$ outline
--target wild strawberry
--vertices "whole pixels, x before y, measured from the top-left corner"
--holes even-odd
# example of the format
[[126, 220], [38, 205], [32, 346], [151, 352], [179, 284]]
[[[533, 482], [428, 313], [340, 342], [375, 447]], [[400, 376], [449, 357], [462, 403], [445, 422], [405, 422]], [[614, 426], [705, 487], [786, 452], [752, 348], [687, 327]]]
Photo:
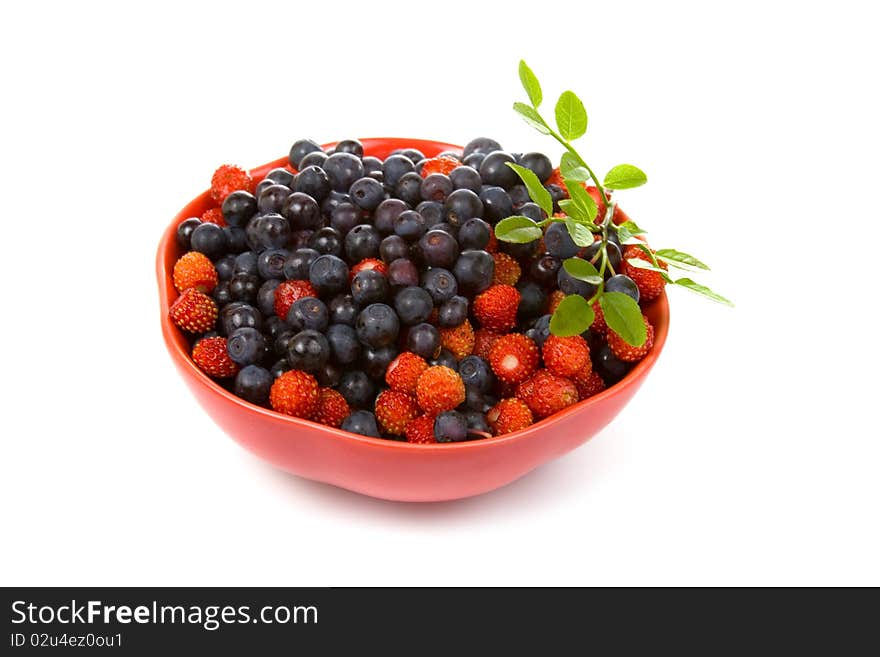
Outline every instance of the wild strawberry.
[[[629, 264], [628, 259], [640, 259], [653, 264], [650, 257], [637, 245], [630, 245], [625, 247], [621, 265], [622, 273], [630, 277], [638, 285], [640, 301], [648, 301], [658, 298], [662, 293], [666, 283], [661, 274], [654, 271], [639, 268]], [[657, 260], [663, 270], [667, 269], [666, 263]]]
[[342, 394], [331, 388], [323, 387], [319, 389], [316, 407], [311, 417], [313, 421], [337, 428], [339, 428], [345, 418], [349, 415], [351, 411], [349, 406]]
[[218, 203], [222, 203], [227, 196], [234, 191], [243, 190], [253, 193], [255, 189], [254, 181], [246, 171], [234, 165], [230, 165], [226, 164], [219, 167], [214, 173], [211, 180], [211, 197]]
[[554, 374], [564, 377], [571, 377], [586, 365], [590, 363], [590, 350], [585, 339], [579, 335], [567, 337], [550, 335], [545, 341], [541, 351], [546, 368]]
[[226, 337], [210, 337], [199, 340], [193, 348], [192, 353], [192, 359], [201, 370], [210, 376], [218, 378], [227, 378], [236, 375], [239, 369], [238, 365], [229, 357], [226, 344]]
[[485, 249], [488, 253], [493, 254], [498, 252], [498, 241], [493, 229], [490, 233], [489, 241]]
[[408, 394], [393, 390], [385, 390], [375, 400], [375, 413], [378, 424], [381, 430], [392, 435], [403, 435], [408, 424], [421, 413], [415, 398]]
[[318, 293], [309, 281], [299, 280], [285, 280], [278, 285], [275, 289], [274, 298], [274, 309], [278, 317], [285, 319], [290, 308], [296, 300], [305, 297], [319, 297]]
[[173, 284], [180, 293], [189, 288], [194, 288], [208, 295], [216, 286], [218, 282], [218, 274], [213, 264], [209, 258], [200, 252], [192, 251], [185, 254], [178, 259], [173, 268]]
[[574, 383], [568, 378], [556, 376], [547, 370], [540, 370], [531, 377], [519, 385], [516, 392], [517, 397], [525, 402], [534, 415], [539, 418], [547, 417], [578, 401], [578, 392]]
[[434, 428], [435, 416], [430, 414], [424, 414], [415, 418], [407, 425], [405, 433], [406, 441], [410, 443], [421, 444], [437, 443], [434, 433]]
[[309, 418], [313, 416], [318, 405], [319, 396], [317, 380], [311, 374], [298, 370], [289, 370], [276, 378], [270, 390], [270, 404], [273, 409], [281, 413], [302, 418]]
[[222, 227], [227, 225], [221, 209], [218, 206], [207, 210], [202, 214], [200, 219], [204, 223], [212, 223]]
[[352, 281], [355, 275], [361, 271], [368, 270], [375, 270], [387, 277], [388, 271], [387, 265], [381, 260], [374, 258], [365, 258], [351, 268], [349, 276], [349, 280]]
[[447, 366], [438, 365], [430, 367], [422, 373], [418, 380], [416, 392], [419, 406], [427, 413], [436, 414], [448, 410], [453, 410], [465, 400], [465, 386], [459, 374]]
[[558, 289], [554, 289], [551, 293], [549, 298], [548, 305], [548, 311], [550, 314], [554, 313], [559, 305], [566, 295], [562, 291]]
[[438, 173], [448, 175], [456, 168], [461, 165], [461, 162], [455, 158], [448, 156], [440, 156], [425, 160], [421, 173], [422, 177], [424, 178], [431, 174]]
[[607, 325], [604, 318], [604, 314], [600, 305], [598, 302], [594, 302], [592, 306], [594, 313], [594, 320], [589, 329], [597, 336], [605, 336], [607, 331]]
[[470, 321], [466, 320], [457, 327], [447, 328], [439, 328], [441, 342], [441, 346], [452, 352], [459, 361], [473, 352], [475, 341], [475, 334]]
[[497, 378], [502, 382], [510, 384], [518, 383], [529, 377], [538, 367], [540, 356], [537, 346], [531, 339], [522, 334], [514, 333], [499, 337], [491, 349], [489, 355], [489, 363]]
[[184, 330], [193, 333], [203, 333], [213, 329], [218, 315], [218, 310], [215, 301], [195, 288], [187, 288], [169, 308], [169, 314], [175, 325]]
[[579, 400], [584, 400], [600, 392], [606, 388], [605, 382], [598, 373], [592, 370], [592, 366], [590, 365], [577, 372], [572, 378], [578, 393]]
[[416, 394], [416, 388], [419, 377], [428, 367], [427, 362], [421, 357], [411, 352], [402, 352], [387, 366], [385, 380], [391, 389], [412, 395]]
[[522, 401], [516, 398], [507, 398], [500, 401], [487, 412], [486, 418], [495, 435], [501, 435], [527, 428], [533, 423], [533, 414], [527, 405]]
[[508, 254], [499, 252], [493, 254], [494, 266], [494, 272], [493, 285], [503, 285], [514, 286], [518, 281], [521, 274], [521, 269], [517, 261]]
[[489, 360], [489, 355], [492, 347], [503, 334], [484, 328], [480, 328], [475, 331], [475, 341], [473, 353], [487, 361]]
[[620, 360], [626, 362], [638, 362], [653, 348], [654, 329], [646, 317], [642, 316], [646, 326], [646, 338], [644, 343], [639, 346], [632, 346], [625, 341], [616, 333], [612, 330], [608, 329], [606, 337], [609, 346], [613, 354]]
[[545, 181], [545, 185], [555, 185], [561, 188], [566, 197], [568, 197], [568, 193], [566, 188], [564, 184], [564, 180], [560, 170], [558, 167], [553, 169], [549, 178]]
[[630, 221], [629, 216], [621, 209], [619, 205], [615, 205], [615, 211], [612, 220], [615, 225], [619, 225]]
[[493, 285], [476, 297], [473, 305], [474, 315], [483, 327], [499, 331], [509, 331], [516, 325], [516, 316], [521, 294], [514, 287], [507, 285]]

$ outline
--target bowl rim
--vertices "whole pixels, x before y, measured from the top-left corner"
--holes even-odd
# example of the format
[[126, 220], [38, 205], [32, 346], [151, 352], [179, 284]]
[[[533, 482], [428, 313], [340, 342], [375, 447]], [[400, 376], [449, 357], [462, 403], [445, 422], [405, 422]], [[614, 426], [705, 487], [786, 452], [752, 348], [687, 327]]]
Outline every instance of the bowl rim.
[[[486, 449], [502, 444], [510, 444], [525, 440], [576, 413], [585, 412], [593, 405], [623, 392], [626, 388], [640, 384], [641, 380], [654, 365], [665, 345], [669, 324], [669, 306], [665, 290], [651, 304], [660, 318], [655, 324], [654, 344], [650, 352], [630, 370], [624, 378], [599, 393], [572, 405], [519, 431], [477, 440], [458, 442], [421, 444], [364, 436], [302, 418], [287, 415], [251, 403], [226, 390], [196, 366], [188, 352], [181, 348], [174, 336], [181, 331], [171, 322], [168, 312], [170, 305], [170, 293], [174, 290], [171, 273], [165, 269], [166, 253], [175, 248], [177, 226], [186, 216], [186, 207], [210, 194], [208, 189], [189, 201], [174, 217], [164, 231], [159, 243], [155, 262], [159, 297], [160, 320], [166, 348], [177, 365], [208, 391], [245, 411], [273, 420], [287, 423], [290, 427], [310, 430], [319, 429], [327, 436], [347, 443], [385, 449], [421, 452], [432, 451], [444, 452]], [[445, 150], [462, 150], [461, 146], [423, 139], [390, 137], [388, 138], [360, 138], [366, 151], [378, 145], [392, 148], [409, 147]], [[249, 170], [252, 176], [261, 177], [271, 169], [287, 164], [287, 157], [282, 157]], [[337, 141], [321, 145], [324, 149], [333, 147]]]

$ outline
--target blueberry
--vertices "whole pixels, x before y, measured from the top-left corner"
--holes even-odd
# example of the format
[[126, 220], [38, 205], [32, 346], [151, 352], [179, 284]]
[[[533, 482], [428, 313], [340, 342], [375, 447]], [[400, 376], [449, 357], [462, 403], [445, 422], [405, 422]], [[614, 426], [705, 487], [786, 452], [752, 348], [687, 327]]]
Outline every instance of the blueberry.
[[557, 276], [557, 284], [559, 289], [566, 295], [573, 294], [578, 294], [588, 299], [596, 292], [597, 288], [595, 285], [576, 279], [567, 272], [564, 267], [560, 267]]
[[540, 241], [536, 240], [523, 244], [499, 241], [499, 249], [503, 252], [518, 260], [526, 260], [533, 257], [537, 252]]
[[335, 388], [341, 382], [342, 371], [339, 366], [329, 361], [319, 368], [313, 373], [319, 385], [323, 387], [331, 387]]
[[547, 294], [544, 288], [539, 284], [533, 281], [524, 280], [517, 283], [516, 287], [520, 294], [520, 300], [517, 313], [518, 318], [521, 320], [529, 319], [542, 314], [547, 304]]
[[423, 178], [417, 173], [411, 172], [403, 174], [394, 187], [394, 196], [411, 206], [415, 206], [422, 200], [421, 189]]
[[275, 290], [281, 281], [278, 279], [268, 279], [258, 289], [256, 301], [259, 309], [265, 316], [274, 316], [274, 310]]
[[222, 229], [227, 238], [228, 246], [228, 252], [232, 254], [238, 254], [248, 249], [245, 229], [239, 226], [224, 226]]
[[[615, 271], [619, 271], [622, 258], [621, 252], [616, 244], [609, 242], [606, 246], [606, 250], [609, 262]], [[588, 247], [584, 253], [583, 258], [593, 263], [598, 270], [601, 266], [601, 256], [600, 252], [601, 246], [601, 242], [594, 242], [594, 244]]]
[[486, 155], [492, 152], [502, 150], [501, 145], [495, 140], [485, 137], [479, 137], [470, 141], [463, 149], [463, 159], [474, 153], [478, 153]]
[[329, 217], [337, 206], [343, 203], [352, 204], [352, 199], [347, 193], [331, 190], [325, 199], [321, 203], [321, 211], [323, 215]]
[[326, 336], [330, 347], [330, 352], [332, 360], [341, 365], [348, 365], [358, 360], [361, 353], [361, 346], [358, 340], [354, 328], [346, 324], [331, 324], [327, 330]]
[[362, 177], [354, 182], [349, 189], [349, 193], [355, 205], [365, 210], [374, 210], [385, 198], [385, 192], [383, 184], [372, 178], [368, 177]]
[[338, 142], [335, 148], [335, 153], [348, 153], [362, 159], [364, 152], [364, 146], [358, 139], [346, 139]]
[[410, 148], [401, 150], [400, 154], [408, 158], [416, 165], [425, 159], [425, 155], [417, 149], [413, 148]]
[[415, 286], [419, 285], [419, 274], [416, 265], [410, 260], [406, 258], [399, 258], [392, 261], [388, 268], [388, 281], [392, 288]]
[[327, 226], [316, 231], [309, 239], [309, 247], [317, 251], [321, 254], [328, 254], [341, 257], [343, 249], [343, 239], [339, 231], [331, 227]]
[[229, 194], [224, 200], [221, 206], [221, 211], [227, 224], [233, 226], [245, 226], [250, 219], [257, 213], [258, 207], [258, 202], [254, 195], [244, 190], [238, 190]]
[[458, 235], [458, 226], [455, 226], [447, 222], [436, 223], [430, 230], [435, 230], [444, 232], [456, 239]]
[[397, 355], [398, 351], [395, 345], [388, 345], [383, 347], [377, 348], [365, 347], [361, 357], [361, 363], [364, 370], [369, 376], [376, 380], [384, 380], [385, 375], [387, 368], [390, 363]]
[[479, 410], [472, 410], [464, 413], [467, 425], [469, 440], [476, 439], [487, 438], [491, 436], [492, 432], [489, 426], [484, 413]]
[[491, 223], [496, 223], [502, 219], [514, 215], [512, 200], [506, 191], [500, 187], [496, 186], [490, 186], [482, 189], [479, 196], [484, 208], [484, 218]]
[[316, 250], [307, 247], [297, 249], [286, 258], [282, 268], [282, 274], [285, 279], [292, 280], [308, 280], [310, 267], [313, 261], [320, 255]]
[[312, 165], [300, 170], [296, 176], [293, 183], [292, 188], [295, 193], [301, 193], [307, 195], [317, 202], [323, 201], [328, 195], [330, 191], [330, 184], [329, 179], [325, 171], [319, 166]]
[[551, 315], [545, 314], [534, 321], [531, 328], [529, 328], [524, 334], [531, 339], [537, 344], [539, 348], [542, 347], [544, 343], [550, 334], [549, 326]]
[[429, 317], [433, 309], [433, 300], [429, 293], [423, 288], [414, 286], [409, 286], [400, 290], [395, 297], [394, 302], [395, 309], [402, 323], [409, 325], [419, 324], [426, 321]]
[[376, 419], [373, 413], [365, 410], [359, 410], [352, 413], [344, 419], [341, 425], [342, 430], [370, 437], [380, 438], [380, 434], [377, 426]]
[[313, 229], [319, 227], [321, 223], [321, 213], [320, 208], [316, 200], [310, 195], [300, 192], [292, 192], [285, 200], [282, 213], [289, 220], [290, 224], [293, 229]]
[[444, 411], [437, 416], [434, 423], [434, 436], [437, 442], [459, 442], [467, 439], [467, 422], [463, 414], [457, 411]]
[[343, 372], [342, 377], [337, 389], [342, 395], [350, 406], [356, 408], [362, 408], [371, 405], [376, 394], [376, 390], [375, 386], [369, 377], [363, 371], [357, 370], [348, 370]]
[[202, 253], [212, 260], [223, 256], [228, 250], [228, 241], [226, 236], [221, 227], [211, 223], [202, 223], [195, 227], [190, 236], [190, 246], [193, 251], [197, 251]]
[[384, 183], [393, 189], [400, 179], [404, 174], [414, 172], [414, 163], [407, 157], [398, 154], [389, 156], [383, 163]]
[[292, 339], [298, 332], [291, 329], [286, 329], [278, 334], [273, 341], [273, 351], [275, 355], [286, 357], [290, 342]]
[[374, 303], [369, 305], [360, 312], [355, 328], [359, 339], [362, 343], [375, 348], [386, 346], [395, 342], [399, 333], [400, 321], [394, 310], [389, 306], [383, 303]]
[[486, 396], [482, 391], [472, 385], [466, 385], [465, 389], [466, 391], [465, 400], [460, 407], [465, 410], [481, 412], [485, 412], [486, 408]]
[[261, 313], [254, 307], [244, 302], [232, 302], [227, 305], [220, 311], [219, 316], [218, 327], [220, 335], [227, 336], [239, 328], [253, 328], [258, 331], [262, 330], [263, 324], [263, 318]]
[[269, 398], [269, 394], [274, 378], [270, 372], [265, 368], [254, 365], [248, 365], [240, 370], [236, 376], [234, 386], [234, 393], [238, 396], [252, 403], [262, 406], [267, 406]]
[[441, 157], [454, 159], [460, 162], [462, 158], [462, 154], [460, 152], [453, 150], [448, 150], [438, 153], [435, 157], [439, 158]]
[[236, 256], [229, 254], [217, 260], [214, 264], [218, 277], [219, 281], [228, 281], [234, 273], [234, 271]]
[[330, 349], [327, 339], [322, 333], [312, 330], [304, 330], [294, 335], [288, 344], [287, 358], [292, 368], [309, 372], [315, 372], [326, 363], [330, 355]]
[[437, 173], [433, 173], [422, 179], [420, 189], [420, 196], [423, 201], [432, 201], [443, 202], [453, 192], [454, 188], [453, 184], [450, 178], [444, 174]]
[[285, 356], [285, 358], [278, 359], [269, 370], [274, 380], [280, 376], [285, 372], [291, 370], [290, 366]]
[[592, 354], [592, 362], [594, 370], [600, 375], [607, 385], [612, 385], [618, 382], [626, 375], [630, 368], [630, 364], [619, 360], [614, 355], [607, 344], [603, 344], [597, 351]]
[[[258, 200], [258, 209], [259, 207], [259, 200], [264, 191], [269, 187], [277, 184], [276, 182], [270, 179], [264, 179], [256, 185], [254, 194]], [[287, 192], [289, 194], [291, 190], [288, 189]], [[271, 211], [275, 211], [274, 209]]]
[[234, 300], [250, 303], [256, 302], [257, 296], [261, 283], [259, 276], [247, 273], [237, 273], [230, 279], [229, 284], [230, 294]]
[[476, 249], [480, 250], [485, 249], [489, 242], [491, 237], [492, 227], [482, 219], [478, 218], [471, 218], [464, 222], [460, 227], [457, 238], [461, 249], [464, 250]]
[[319, 299], [312, 297], [302, 297], [294, 302], [289, 309], [286, 320], [292, 329], [299, 331], [307, 330], [324, 331], [327, 327], [329, 320], [329, 312], [327, 306]]
[[260, 254], [257, 259], [257, 270], [259, 275], [264, 279], [279, 279], [283, 277], [283, 270], [285, 262], [290, 254], [286, 249], [267, 249]]
[[534, 152], [529, 152], [521, 156], [520, 161], [520, 165], [532, 171], [543, 184], [551, 176], [553, 168], [551, 161], [547, 156], [542, 153]]
[[561, 266], [561, 260], [548, 254], [545, 254], [531, 263], [529, 270], [530, 277], [537, 282], [545, 287], [550, 287], [555, 285], [557, 280], [557, 274]]
[[444, 205], [435, 201], [423, 201], [416, 206], [416, 210], [424, 219], [426, 229], [429, 230], [446, 219]]
[[323, 166], [330, 183], [331, 189], [341, 192], [347, 192], [354, 182], [364, 176], [364, 172], [363, 165], [360, 159], [356, 156], [346, 152], [336, 152], [328, 157]]
[[294, 179], [294, 174], [284, 167], [279, 167], [269, 171], [265, 177], [266, 180], [270, 180], [290, 188]]
[[425, 272], [422, 277], [421, 285], [429, 294], [436, 305], [441, 304], [456, 295], [458, 291], [458, 283], [455, 276], [449, 270], [439, 267], [434, 267]]
[[212, 292], [212, 297], [220, 308], [233, 300], [231, 294], [229, 281], [219, 281], [219, 282]]
[[536, 222], [541, 222], [546, 218], [546, 214], [536, 203], [528, 202], [517, 208], [517, 213], [527, 217]]
[[455, 189], [468, 189], [478, 194], [482, 185], [482, 181], [477, 170], [469, 166], [459, 166], [449, 173], [449, 177], [452, 182]]
[[609, 278], [605, 284], [605, 291], [610, 292], [614, 291], [626, 294], [632, 298], [638, 303], [640, 298], [640, 294], [637, 286], [631, 278], [622, 274], [617, 274]]
[[344, 244], [345, 253], [350, 262], [356, 263], [366, 258], [376, 258], [379, 254], [379, 250], [382, 239], [378, 231], [374, 226], [367, 224], [360, 224], [353, 227], [345, 237]]
[[344, 236], [348, 234], [355, 226], [362, 223], [362, 211], [354, 205], [349, 203], [341, 203], [334, 207], [330, 215], [330, 226], [339, 231]]
[[312, 140], [308, 139], [302, 139], [295, 141], [290, 150], [289, 157], [289, 164], [294, 168], [299, 169], [303, 157], [312, 152], [321, 152], [321, 146]]
[[300, 172], [312, 166], [322, 167], [326, 161], [328, 156], [324, 151], [314, 151], [305, 155], [301, 161], [298, 169]]
[[438, 312], [438, 324], [442, 327], [456, 327], [460, 325], [467, 319], [468, 307], [468, 299], [457, 294], [440, 305]]
[[269, 248], [282, 248], [286, 246], [289, 240], [291, 232], [288, 220], [279, 214], [271, 213], [254, 217], [247, 223], [246, 234], [248, 246], [254, 251], [259, 252]]
[[328, 306], [329, 317], [331, 324], [345, 324], [354, 328], [359, 310], [350, 294], [341, 294], [332, 298]]
[[259, 271], [258, 262], [258, 254], [253, 251], [246, 251], [236, 256], [233, 270], [233, 274], [245, 273], [257, 275]]
[[403, 238], [397, 235], [389, 235], [380, 242], [379, 251], [380, 258], [385, 262], [389, 264], [400, 258], [406, 258], [409, 254], [409, 246]]
[[394, 233], [394, 221], [399, 214], [406, 210], [410, 209], [408, 205], [399, 199], [392, 198], [382, 201], [373, 213], [373, 224], [382, 236]]
[[505, 189], [509, 189], [520, 182], [520, 178], [514, 170], [508, 166], [508, 163], [515, 163], [513, 156], [509, 153], [498, 150], [488, 153], [480, 165], [479, 172], [481, 178], [485, 184], [501, 187]]
[[189, 251], [192, 232], [202, 223], [200, 219], [196, 217], [193, 217], [183, 220], [178, 226], [176, 236], [178, 245], [185, 251]]
[[383, 302], [387, 299], [389, 288], [388, 282], [383, 274], [375, 270], [369, 269], [365, 269], [357, 273], [353, 278], [351, 282], [351, 293], [354, 300], [359, 306], [366, 306], [373, 303]]
[[407, 335], [407, 350], [416, 354], [426, 359], [431, 359], [437, 354], [440, 348], [440, 336], [437, 328], [430, 324], [426, 323], [421, 323], [411, 328]]
[[274, 342], [278, 335], [285, 331], [290, 330], [289, 326], [285, 320], [275, 315], [273, 309], [273, 313], [267, 314], [262, 331], [266, 337], [268, 342]]
[[309, 279], [312, 285], [323, 295], [328, 295], [336, 294], [348, 288], [348, 281], [349, 269], [346, 263], [338, 257], [333, 255], [321, 255], [312, 262], [309, 273]]
[[236, 363], [243, 366], [253, 364], [261, 361], [265, 353], [266, 344], [264, 336], [257, 329], [248, 327], [243, 327], [237, 329], [230, 333], [227, 339], [227, 351], [230, 358]]
[[478, 152], [474, 152], [466, 156], [462, 161], [465, 166], [468, 166], [478, 171], [480, 165], [485, 157], [485, 153]]
[[484, 211], [483, 204], [478, 195], [473, 191], [469, 189], [457, 189], [450, 194], [445, 200], [444, 207], [447, 221], [454, 226], [459, 226], [470, 219], [475, 218], [482, 218]]
[[440, 365], [448, 367], [453, 370], [457, 370], [458, 362], [456, 358], [452, 352], [445, 348], [441, 348], [439, 354], [434, 358], [429, 361], [430, 365]]
[[545, 189], [547, 190], [551, 197], [554, 212], [560, 212], [559, 202], [568, 198], [567, 192], [561, 187], [554, 184], [545, 185]]
[[573, 241], [565, 224], [560, 222], [556, 222], [551, 224], [546, 230], [544, 238], [546, 248], [550, 255], [563, 260], [574, 257], [580, 249]]
[[474, 387], [482, 393], [490, 392], [495, 382], [493, 374], [489, 363], [479, 356], [474, 355], [470, 355], [461, 360], [458, 366], [458, 371], [465, 385], [469, 387]]
[[519, 184], [512, 187], [507, 191], [511, 199], [514, 209], [518, 209], [522, 205], [531, 201], [528, 190], [525, 185]]
[[315, 231], [310, 229], [300, 229], [302, 230], [292, 231], [288, 246], [289, 250], [296, 250], [304, 248], [309, 248], [309, 243]]
[[454, 269], [455, 276], [464, 293], [471, 295], [478, 294], [491, 286], [494, 275], [494, 260], [489, 252], [474, 249], [462, 252], [455, 264]]
[[373, 156], [362, 157], [362, 163], [364, 167], [365, 175], [369, 175], [378, 172], [383, 172], [383, 163], [381, 159]]
[[273, 212], [280, 213], [288, 196], [290, 195], [291, 191], [288, 187], [268, 181], [271, 183], [258, 192], [258, 210], [263, 213]]
[[425, 264], [430, 267], [452, 268], [459, 254], [459, 247], [455, 238], [450, 234], [435, 227], [423, 235], [419, 241], [419, 250]]
[[422, 215], [415, 211], [408, 210], [399, 214], [394, 221], [394, 233], [409, 242], [417, 241], [426, 231], [426, 223]]

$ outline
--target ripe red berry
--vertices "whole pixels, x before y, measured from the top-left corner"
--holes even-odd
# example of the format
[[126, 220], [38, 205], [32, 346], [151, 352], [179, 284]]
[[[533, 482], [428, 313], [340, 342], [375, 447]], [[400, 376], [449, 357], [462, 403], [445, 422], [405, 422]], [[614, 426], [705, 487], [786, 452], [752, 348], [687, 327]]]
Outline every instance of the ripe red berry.
[[591, 365], [586, 367], [574, 375], [572, 379], [578, 391], [579, 400], [584, 400], [602, 391], [606, 388], [605, 382], [597, 372], [593, 371]]
[[571, 377], [586, 365], [590, 363], [590, 350], [585, 339], [579, 335], [575, 336], [565, 337], [550, 335], [545, 341], [541, 351], [546, 368], [556, 375], [564, 377]]
[[516, 398], [507, 398], [500, 401], [486, 413], [487, 420], [495, 435], [501, 435], [526, 428], [533, 423], [533, 416], [528, 406], [522, 401]]
[[486, 251], [491, 254], [494, 254], [498, 252], [498, 241], [493, 230], [490, 234], [489, 242], [485, 248]]
[[383, 261], [373, 258], [367, 258], [362, 260], [352, 267], [349, 274], [349, 279], [350, 283], [354, 279], [355, 275], [361, 271], [368, 270], [373, 270], [377, 271], [386, 277], [388, 273], [388, 267]]
[[339, 428], [345, 418], [349, 415], [351, 411], [349, 406], [342, 394], [331, 388], [322, 387], [319, 390], [316, 408], [311, 418], [313, 421], [337, 428]]
[[493, 253], [494, 267], [494, 272], [493, 285], [505, 285], [512, 286], [517, 283], [521, 275], [521, 269], [517, 261], [511, 256], [503, 252]]
[[419, 377], [428, 367], [427, 362], [421, 357], [411, 352], [402, 352], [388, 365], [385, 376], [386, 382], [391, 389], [413, 395], [416, 394], [416, 388]]
[[473, 350], [473, 354], [479, 356], [488, 362], [490, 352], [492, 347], [503, 334], [484, 328], [480, 328], [475, 331], [475, 341]]
[[430, 367], [422, 373], [418, 380], [416, 389], [418, 404], [426, 413], [435, 414], [448, 410], [452, 410], [465, 401], [465, 386], [459, 374], [447, 366], [438, 365]]
[[557, 167], [552, 170], [550, 177], [546, 180], [545, 185], [555, 185], [561, 188], [562, 192], [568, 197], [567, 189], [564, 184], [564, 179], [559, 168]]
[[[654, 271], [639, 268], [629, 264], [628, 259], [637, 259], [652, 263], [651, 258], [637, 245], [625, 246], [621, 265], [622, 273], [628, 276], [636, 283], [641, 301], [648, 301], [658, 298], [662, 293], [666, 283], [661, 274]], [[666, 263], [657, 260], [663, 270], [667, 269]]]
[[290, 370], [277, 377], [270, 390], [270, 404], [273, 409], [281, 413], [302, 418], [308, 418], [312, 417], [317, 407], [319, 397], [317, 380], [310, 374], [299, 370]]
[[545, 418], [578, 401], [578, 392], [574, 383], [568, 378], [556, 376], [547, 370], [540, 370], [517, 387], [516, 396], [525, 402], [536, 418]]
[[460, 161], [450, 156], [441, 156], [432, 158], [425, 161], [421, 171], [421, 176], [424, 178], [431, 174], [438, 173], [448, 175], [456, 168], [461, 165]]
[[254, 181], [246, 171], [234, 165], [225, 164], [219, 167], [214, 173], [211, 180], [211, 197], [218, 203], [222, 203], [228, 195], [234, 191], [243, 190], [253, 193], [255, 189]]
[[276, 287], [274, 295], [274, 309], [277, 316], [283, 319], [286, 319], [288, 311], [295, 301], [304, 297], [319, 297], [318, 293], [309, 281], [299, 280], [287, 280], [282, 282]]
[[407, 442], [418, 444], [428, 444], [437, 442], [434, 433], [434, 428], [435, 416], [430, 414], [423, 414], [413, 419], [407, 426], [405, 433]]
[[375, 414], [379, 427], [383, 432], [394, 435], [403, 435], [408, 424], [421, 413], [415, 398], [408, 394], [393, 390], [384, 390], [377, 398], [375, 404]]
[[195, 364], [204, 372], [210, 376], [218, 378], [228, 378], [237, 374], [239, 367], [228, 355], [225, 337], [210, 337], [198, 341], [192, 351], [192, 358]]
[[607, 331], [607, 326], [601, 306], [597, 301], [592, 306], [595, 318], [589, 329], [597, 336], [605, 336]]
[[203, 333], [213, 329], [218, 315], [218, 310], [215, 301], [195, 288], [187, 288], [170, 307], [169, 314], [175, 325], [184, 330], [193, 333]]
[[558, 289], [554, 289], [551, 293], [549, 298], [548, 305], [548, 312], [551, 314], [555, 312], [559, 305], [566, 295], [562, 291]]
[[528, 378], [537, 369], [540, 359], [540, 355], [536, 344], [525, 335], [514, 333], [500, 337], [491, 348], [489, 355], [489, 363], [497, 378], [503, 383], [516, 384]]
[[639, 346], [630, 345], [611, 329], [607, 331], [606, 339], [613, 354], [620, 360], [626, 362], [636, 362], [640, 360], [650, 351], [653, 346], [654, 330], [647, 317], [642, 316], [646, 326], [646, 338], [644, 343]]
[[469, 321], [465, 320], [462, 324], [456, 327], [439, 329], [441, 342], [441, 346], [452, 352], [459, 361], [473, 352], [475, 341], [475, 333]]
[[200, 219], [204, 223], [212, 223], [222, 227], [227, 225], [221, 209], [218, 206], [207, 210], [202, 214]]
[[180, 292], [193, 287], [204, 293], [209, 294], [216, 286], [218, 282], [218, 274], [213, 264], [209, 258], [200, 252], [192, 251], [180, 257], [174, 265], [172, 277], [175, 288]]
[[517, 310], [520, 302], [520, 293], [513, 287], [509, 285], [493, 285], [475, 298], [473, 305], [474, 315], [483, 327], [499, 331], [508, 331], [515, 327]]

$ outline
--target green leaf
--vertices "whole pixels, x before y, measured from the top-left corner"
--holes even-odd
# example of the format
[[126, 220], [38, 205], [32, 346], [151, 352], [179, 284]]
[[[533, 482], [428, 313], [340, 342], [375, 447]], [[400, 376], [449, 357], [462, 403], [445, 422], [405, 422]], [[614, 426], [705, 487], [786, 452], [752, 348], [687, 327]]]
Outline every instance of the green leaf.
[[661, 275], [667, 283], [672, 283], [673, 281], [666, 271], [661, 268], [655, 266], [650, 262], [637, 258], [626, 259], [630, 265], [636, 268], [653, 271]]
[[507, 165], [516, 172], [525, 185], [530, 197], [548, 216], [552, 216], [553, 212], [553, 203], [552, 198], [549, 192], [540, 181], [534, 172], [527, 168], [508, 161]]
[[645, 234], [645, 231], [641, 230], [633, 221], [628, 221], [616, 227], [619, 241], [623, 244], [644, 243], [640, 240], [636, 239], [635, 235]]
[[515, 102], [513, 106], [514, 110], [521, 115], [525, 122], [541, 133], [546, 135], [550, 135], [550, 130], [546, 123], [536, 110], [529, 106], [523, 103]]
[[555, 116], [560, 135], [567, 141], [571, 141], [577, 139], [585, 134], [587, 127], [588, 120], [586, 111], [582, 102], [577, 95], [570, 91], [563, 91], [555, 107]]
[[699, 284], [688, 278], [681, 278], [673, 282], [675, 285], [679, 285], [719, 303], [732, 307], [734, 306], [733, 302], [716, 293], [707, 287]]
[[562, 212], [578, 222], [586, 224], [591, 222], [586, 212], [572, 200], [568, 199], [559, 200], [559, 205]]
[[578, 335], [587, 330], [595, 319], [595, 313], [585, 298], [579, 295], [567, 295], [560, 303], [551, 318], [549, 327], [551, 334], [562, 337], [568, 337]]
[[543, 233], [540, 227], [530, 218], [523, 216], [511, 216], [502, 220], [496, 225], [495, 230], [496, 237], [502, 241], [514, 243], [528, 243], [540, 239]]
[[577, 246], [584, 247], [590, 246], [594, 241], [593, 235], [589, 229], [583, 224], [568, 218], [565, 222], [569, 234], [573, 241]]
[[[688, 254], [672, 249], [661, 249], [655, 252], [656, 257], [674, 266], [685, 269], [689, 267], [709, 270], [710, 268], [696, 258]], [[680, 265], [687, 265], [688, 267], [680, 267]]]
[[523, 87], [526, 92], [533, 107], [535, 108], [539, 107], [542, 101], [542, 91], [538, 80], [534, 73], [527, 65], [524, 60], [520, 60], [519, 65], [519, 77]]
[[567, 151], [561, 156], [560, 167], [560, 172], [563, 178], [584, 182], [590, 179], [589, 171], [579, 164], [577, 158]]
[[598, 213], [598, 208], [594, 199], [584, 188], [578, 181], [565, 179], [564, 183], [569, 193], [570, 198], [580, 209], [584, 215], [586, 215], [588, 221], [592, 222], [596, 217]]
[[640, 186], [647, 182], [647, 177], [645, 173], [633, 165], [627, 164], [624, 164], [613, 167], [606, 175], [603, 184], [605, 188], [619, 190], [632, 188]]
[[640, 346], [645, 343], [647, 333], [644, 319], [639, 305], [629, 296], [620, 292], [607, 292], [600, 297], [599, 301], [607, 325], [626, 342], [633, 346]]
[[576, 279], [595, 285], [599, 285], [603, 279], [599, 274], [597, 270], [593, 264], [583, 259], [576, 257], [566, 259], [562, 264], [566, 272]]

